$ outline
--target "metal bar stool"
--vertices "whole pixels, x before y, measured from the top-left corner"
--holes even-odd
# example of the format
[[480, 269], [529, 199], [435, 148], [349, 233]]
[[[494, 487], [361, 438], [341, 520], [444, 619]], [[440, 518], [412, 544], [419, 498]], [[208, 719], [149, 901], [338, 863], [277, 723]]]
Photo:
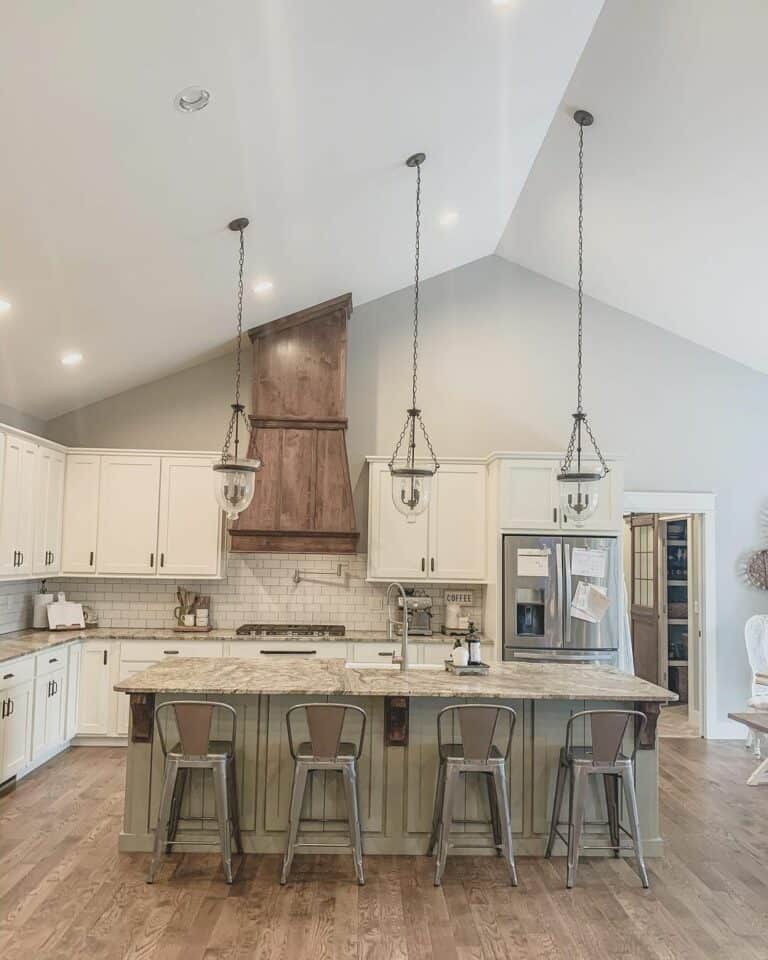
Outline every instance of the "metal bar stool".
[[[643, 888], [648, 888], [649, 884], [643, 855], [633, 769], [637, 742], [647, 721], [645, 714], [635, 710], [597, 709], [576, 713], [567, 721], [565, 747], [561, 747], [549, 837], [545, 856], [550, 859], [556, 836], [567, 845], [567, 888], [574, 887], [580, 849], [594, 849], [613, 850], [615, 858], [621, 852], [621, 833], [630, 836]], [[609, 845], [592, 844], [582, 845], [589, 776], [602, 776], [608, 815]], [[573, 746], [573, 723], [585, 717], [590, 724], [591, 746]], [[641, 723], [636, 733], [635, 745], [629, 757], [622, 753], [622, 745], [629, 723], [634, 717]], [[560, 816], [567, 778], [570, 786], [568, 833], [566, 838], [560, 831]], [[623, 789], [630, 829], [626, 829], [620, 822], [619, 782]]]
[[[155, 725], [165, 760], [164, 772], [153, 855], [147, 882], [152, 883], [163, 852], [170, 853], [172, 846], [183, 844], [210, 844], [220, 846], [226, 882], [232, 884], [232, 859], [231, 847], [233, 837], [238, 854], [243, 852], [240, 829], [234, 749], [236, 740], [237, 724], [236, 712], [229, 704], [215, 702], [179, 700], [163, 702], [155, 709]], [[216, 813], [216, 818], [205, 817], [181, 818], [180, 813], [184, 790], [191, 770], [210, 770], [213, 778]], [[205, 821], [214, 819], [218, 822], [218, 841], [187, 841], [177, 839], [178, 823], [183, 820]], [[231, 730], [229, 738], [221, 740], [211, 740], [211, 728], [215, 713], [231, 715]], [[173, 711], [180, 741], [168, 748], [160, 718], [165, 711]]]
[[[349, 845], [352, 850], [357, 882], [364, 885], [363, 857], [358, 792], [358, 760], [361, 755], [368, 715], [362, 708], [350, 704], [310, 703], [295, 705], [287, 711], [286, 720], [290, 753], [294, 760], [294, 771], [289, 814], [289, 825], [280, 884], [287, 883], [296, 847], [339, 846], [337, 842], [324, 844], [299, 842], [299, 834], [303, 801], [309, 773], [319, 771], [340, 771], [343, 779], [349, 831]], [[350, 710], [359, 714], [362, 722], [357, 744], [341, 740], [347, 714]], [[294, 747], [293, 718], [298, 709], [305, 712], [310, 739]]]
[[[516, 720], [516, 712], [510, 707], [487, 704], [450, 705], [440, 711], [437, 718], [438, 748], [440, 760], [431, 834], [427, 854], [431, 855], [436, 845], [438, 849], [434, 885], [440, 887], [450, 847], [463, 845], [450, 840], [455, 798], [461, 775], [472, 773], [484, 774], [486, 779], [494, 842], [499, 854], [506, 859], [512, 885], [517, 886], [517, 876], [514, 858], [510, 809], [505, 762], [509, 753]], [[509, 727], [504, 753], [493, 744], [500, 715], [506, 715]], [[443, 735], [444, 723], [456, 716], [462, 742], [445, 743]]]

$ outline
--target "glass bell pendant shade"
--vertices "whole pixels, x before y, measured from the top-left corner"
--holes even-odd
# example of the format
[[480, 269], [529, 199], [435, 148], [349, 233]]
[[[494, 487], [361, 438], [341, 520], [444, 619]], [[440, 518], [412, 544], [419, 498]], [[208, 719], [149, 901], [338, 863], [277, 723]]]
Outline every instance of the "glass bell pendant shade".
[[403, 515], [407, 517], [415, 517], [423, 513], [428, 508], [433, 475], [433, 471], [407, 468], [391, 470], [392, 490], [392, 498], [395, 508]]
[[601, 474], [595, 473], [561, 473], [558, 477], [560, 492], [561, 515], [578, 527], [595, 514], [599, 504]]
[[257, 461], [233, 459], [223, 463], [216, 464], [213, 468], [216, 500], [230, 521], [236, 520], [240, 513], [248, 507], [253, 499], [255, 487], [255, 475], [261, 464]]

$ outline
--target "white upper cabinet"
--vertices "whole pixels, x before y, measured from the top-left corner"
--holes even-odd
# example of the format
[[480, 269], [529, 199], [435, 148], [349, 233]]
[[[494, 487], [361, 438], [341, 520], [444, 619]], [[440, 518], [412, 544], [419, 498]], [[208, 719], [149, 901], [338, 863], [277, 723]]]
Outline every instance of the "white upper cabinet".
[[543, 531], [559, 528], [559, 495], [556, 476], [560, 465], [548, 460], [514, 460], [502, 461], [499, 489], [500, 500], [499, 509], [500, 527], [504, 529], [534, 529]]
[[[598, 507], [594, 515], [582, 522], [575, 523], [564, 516], [560, 504], [560, 489], [557, 477], [560, 471], [560, 461], [552, 457], [528, 458], [500, 457], [490, 468], [498, 470], [498, 528], [503, 530], [568, 531], [591, 533], [596, 532], [615, 532], [622, 527], [623, 464], [622, 460], [608, 460], [609, 473], [600, 483]], [[599, 465], [590, 461], [584, 461], [584, 470], [597, 470]]]
[[18, 436], [9, 434], [5, 436], [2, 472], [2, 486], [0, 510], [0, 575], [29, 575], [33, 569], [36, 513], [38, 505], [36, 501], [38, 445]]
[[98, 528], [101, 457], [97, 455], [68, 454], [66, 460], [63, 518], [63, 531], [61, 571], [66, 574], [93, 574], [96, 570], [96, 556]]
[[37, 519], [35, 532], [34, 573], [46, 576], [54, 575], [61, 570], [61, 536], [65, 456], [57, 450], [39, 446], [37, 460], [37, 494], [35, 510]]
[[160, 476], [160, 457], [121, 455], [102, 457], [99, 503], [99, 516], [97, 550], [97, 567], [99, 573], [114, 574], [153, 575], [156, 571]]
[[429, 505], [424, 513], [415, 517], [404, 517], [394, 506], [391, 496], [391, 480], [387, 463], [373, 460], [369, 465], [369, 518], [368, 577], [374, 579], [387, 579], [461, 582], [482, 581], [485, 577], [485, 543], [486, 521], [485, 486], [486, 468], [484, 463], [460, 462], [443, 462], [433, 481]]
[[486, 469], [485, 464], [443, 463], [436, 476], [429, 508], [429, 549], [428, 578], [461, 582], [485, 578], [485, 549]]
[[217, 547], [221, 540], [221, 523], [222, 513], [215, 499], [212, 465], [214, 461], [206, 458], [182, 457], [164, 457], [161, 464], [158, 552], [158, 573], [188, 577], [217, 575], [221, 559]]

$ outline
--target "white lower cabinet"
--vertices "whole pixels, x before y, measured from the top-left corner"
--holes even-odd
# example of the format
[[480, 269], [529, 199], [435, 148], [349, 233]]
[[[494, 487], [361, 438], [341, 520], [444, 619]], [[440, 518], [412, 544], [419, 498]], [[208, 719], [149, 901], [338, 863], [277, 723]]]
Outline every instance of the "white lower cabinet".
[[31, 679], [9, 687], [0, 692], [2, 703], [2, 718], [0, 722], [0, 783], [20, 773], [30, 761], [32, 752], [33, 699], [34, 685]]
[[111, 688], [111, 650], [112, 646], [110, 642], [86, 641], [82, 649], [79, 694], [79, 712], [78, 733], [87, 736], [109, 736], [112, 720], [111, 707], [113, 703], [113, 694]]
[[64, 666], [36, 678], [34, 688], [34, 719], [32, 753], [33, 761], [52, 751], [64, 742], [65, 736], [66, 670]]
[[69, 649], [67, 669], [66, 710], [65, 733], [66, 740], [70, 740], [78, 733], [80, 690], [80, 676], [82, 660], [82, 643], [73, 643]]
[[348, 645], [345, 641], [310, 640], [303, 642], [292, 641], [247, 640], [230, 642], [230, 657], [247, 659], [259, 657], [265, 660], [272, 658], [277, 662], [283, 656], [301, 656], [323, 658], [336, 658], [347, 659]]

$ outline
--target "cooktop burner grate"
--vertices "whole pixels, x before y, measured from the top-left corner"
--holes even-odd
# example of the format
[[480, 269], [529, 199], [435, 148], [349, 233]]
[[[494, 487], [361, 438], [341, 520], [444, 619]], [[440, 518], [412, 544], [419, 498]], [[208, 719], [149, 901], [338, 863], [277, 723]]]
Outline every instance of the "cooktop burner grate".
[[345, 635], [345, 626], [341, 625], [296, 624], [281, 624], [272, 623], [268, 624], [244, 624], [237, 628], [236, 634], [250, 636], [293, 636], [310, 637], [333, 636], [340, 637]]

